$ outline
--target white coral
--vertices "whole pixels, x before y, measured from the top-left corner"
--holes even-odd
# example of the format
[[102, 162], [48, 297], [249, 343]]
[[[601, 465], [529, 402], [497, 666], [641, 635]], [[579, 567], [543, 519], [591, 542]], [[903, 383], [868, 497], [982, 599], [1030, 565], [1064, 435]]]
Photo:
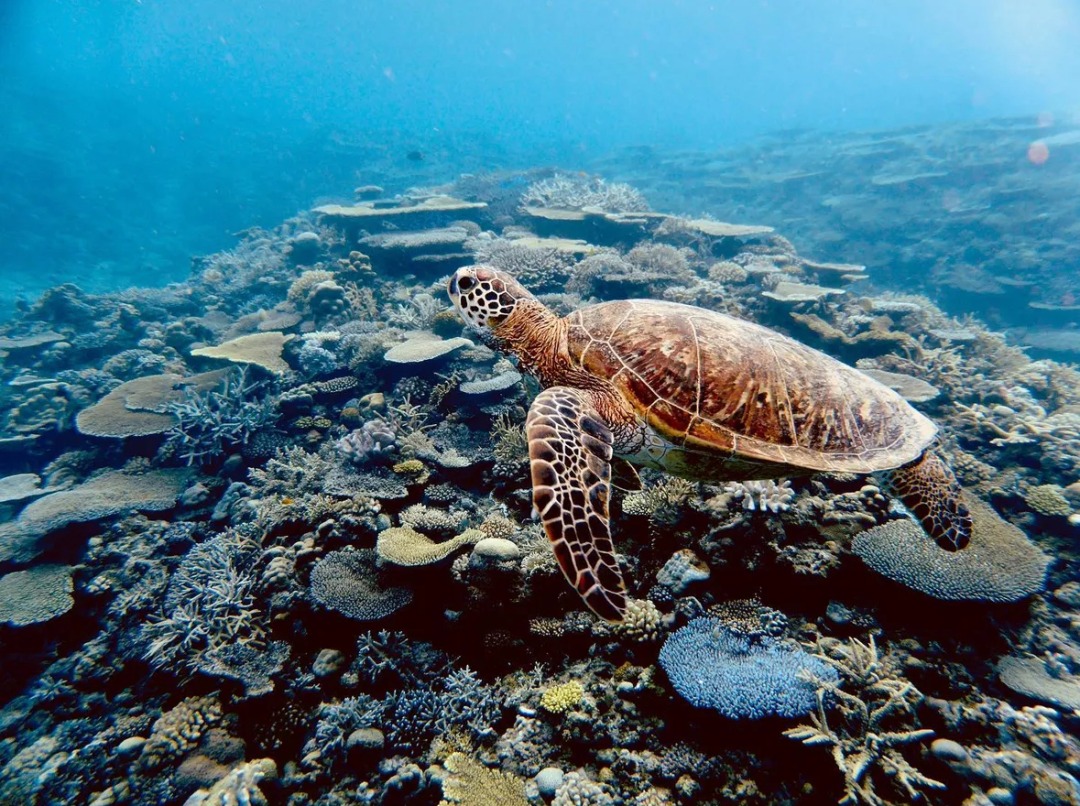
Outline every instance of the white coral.
[[740, 501], [743, 509], [749, 511], [765, 511], [776, 513], [789, 510], [795, 494], [790, 481], [784, 480], [778, 483], [773, 480], [753, 480], [744, 482], [730, 482], [725, 485], [725, 489], [735, 500]]

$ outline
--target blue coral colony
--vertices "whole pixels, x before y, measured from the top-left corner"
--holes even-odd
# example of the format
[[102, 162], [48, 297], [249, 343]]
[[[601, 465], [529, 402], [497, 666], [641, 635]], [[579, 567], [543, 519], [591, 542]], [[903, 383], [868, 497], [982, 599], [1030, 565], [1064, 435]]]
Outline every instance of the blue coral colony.
[[[202, 260], [186, 284], [92, 296], [69, 284], [52, 289], [3, 326], [4, 450], [27, 465], [0, 480], [0, 619], [12, 693], [0, 713], [0, 800], [4, 803], [175, 804], [624, 804], [833, 802], [1078, 803], [1080, 612], [1075, 543], [1080, 373], [1066, 364], [1031, 358], [975, 319], [953, 320], [928, 299], [867, 286], [874, 267], [844, 264], [844, 244], [808, 257], [770, 227], [656, 213], [636, 188], [595, 177], [538, 171], [514, 175], [469, 175], [443, 187], [322, 206]], [[753, 457], [729, 451], [751, 469], [714, 481], [680, 477], [639, 451], [640, 484], [619, 460], [619, 422], [578, 406], [582, 387], [551, 377], [529, 353], [501, 352], [499, 286], [485, 308], [462, 301], [465, 281], [510, 277], [556, 317], [595, 301], [642, 298], [696, 306], [769, 327], [859, 367], [867, 388], [915, 422], [940, 426], [933, 446], [963, 485], [970, 544], [958, 551], [929, 539], [925, 506], [873, 473], [914, 460], [931, 441], [881, 467], [801, 464], [806, 472], [754, 474]], [[568, 519], [532, 518], [534, 496], [543, 516], [558, 498]]]

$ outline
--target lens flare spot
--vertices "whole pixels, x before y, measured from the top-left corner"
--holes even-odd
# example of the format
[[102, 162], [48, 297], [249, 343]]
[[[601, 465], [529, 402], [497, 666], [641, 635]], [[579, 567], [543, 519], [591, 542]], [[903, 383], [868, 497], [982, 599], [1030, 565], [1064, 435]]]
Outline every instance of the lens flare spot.
[[1035, 141], [1030, 144], [1027, 151], [1027, 158], [1033, 165], [1040, 166], [1046, 163], [1050, 155], [1050, 151], [1045, 142], [1039, 141]]

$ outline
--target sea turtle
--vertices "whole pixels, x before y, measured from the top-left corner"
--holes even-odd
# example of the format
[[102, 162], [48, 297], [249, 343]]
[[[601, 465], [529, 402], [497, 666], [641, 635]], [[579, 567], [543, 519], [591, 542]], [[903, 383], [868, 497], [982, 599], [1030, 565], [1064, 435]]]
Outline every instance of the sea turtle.
[[887, 470], [892, 488], [941, 547], [961, 550], [970, 538], [970, 517], [959, 486], [949, 466], [932, 450], [938, 428], [891, 389], [851, 367], [766, 327], [710, 310], [659, 300], [622, 300], [591, 305], [560, 318], [506, 272], [483, 264], [459, 268], [448, 282], [448, 294], [465, 322], [492, 346], [516, 355], [522, 368], [535, 376], [544, 388], [531, 405], [526, 423], [534, 502], [564, 575], [589, 607], [606, 620], [622, 620], [626, 607], [625, 588], [610, 536], [608, 502], [613, 475], [637, 474], [625, 464], [652, 467], [686, 478], [705, 481], [764, 479], [826, 472], [868, 474]]

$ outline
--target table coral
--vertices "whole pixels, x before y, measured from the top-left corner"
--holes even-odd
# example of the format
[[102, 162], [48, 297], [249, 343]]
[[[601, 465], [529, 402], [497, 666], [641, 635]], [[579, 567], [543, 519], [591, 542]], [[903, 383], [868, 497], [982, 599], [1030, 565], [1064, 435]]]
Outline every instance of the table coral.
[[443, 779], [441, 783], [445, 803], [463, 804], [463, 806], [527, 806], [524, 781], [500, 771], [491, 769], [458, 751], [448, 756], [443, 765], [450, 774]]
[[48, 621], [69, 611], [74, 603], [73, 597], [72, 567], [63, 565], [50, 564], [36, 566], [27, 570], [13, 572], [0, 577], [0, 621], [19, 627]]
[[316, 563], [311, 572], [310, 591], [313, 599], [324, 606], [356, 620], [364, 621], [381, 619], [400, 609], [412, 601], [414, 595], [410, 589], [402, 587], [385, 587], [379, 583], [375, 562], [375, 553], [371, 550], [346, 551], [342, 550], [329, 553]]
[[772, 715], [789, 717], [807, 714], [816, 706], [815, 686], [809, 682], [810, 675], [825, 680], [838, 680], [836, 671], [792, 644], [764, 635], [752, 638], [736, 633], [715, 618], [703, 617], [694, 620], [668, 637], [661, 649], [659, 661], [676, 691], [694, 707], [713, 709], [731, 719], [757, 719]]
[[944, 550], [931, 541], [918, 524], [906, 518], [893, 520], [857, 535], [851, 548], [867, 565], [888, 578], [939, 599], [954, 600], [1017, 601], [1042, 590], [1050, 558], [1029, 541], [1019, 529], [1001, 518], [989, 505], [974, 497], [967, 496], [973, 522], [971, 543], [964, 550], [953, 552]]

